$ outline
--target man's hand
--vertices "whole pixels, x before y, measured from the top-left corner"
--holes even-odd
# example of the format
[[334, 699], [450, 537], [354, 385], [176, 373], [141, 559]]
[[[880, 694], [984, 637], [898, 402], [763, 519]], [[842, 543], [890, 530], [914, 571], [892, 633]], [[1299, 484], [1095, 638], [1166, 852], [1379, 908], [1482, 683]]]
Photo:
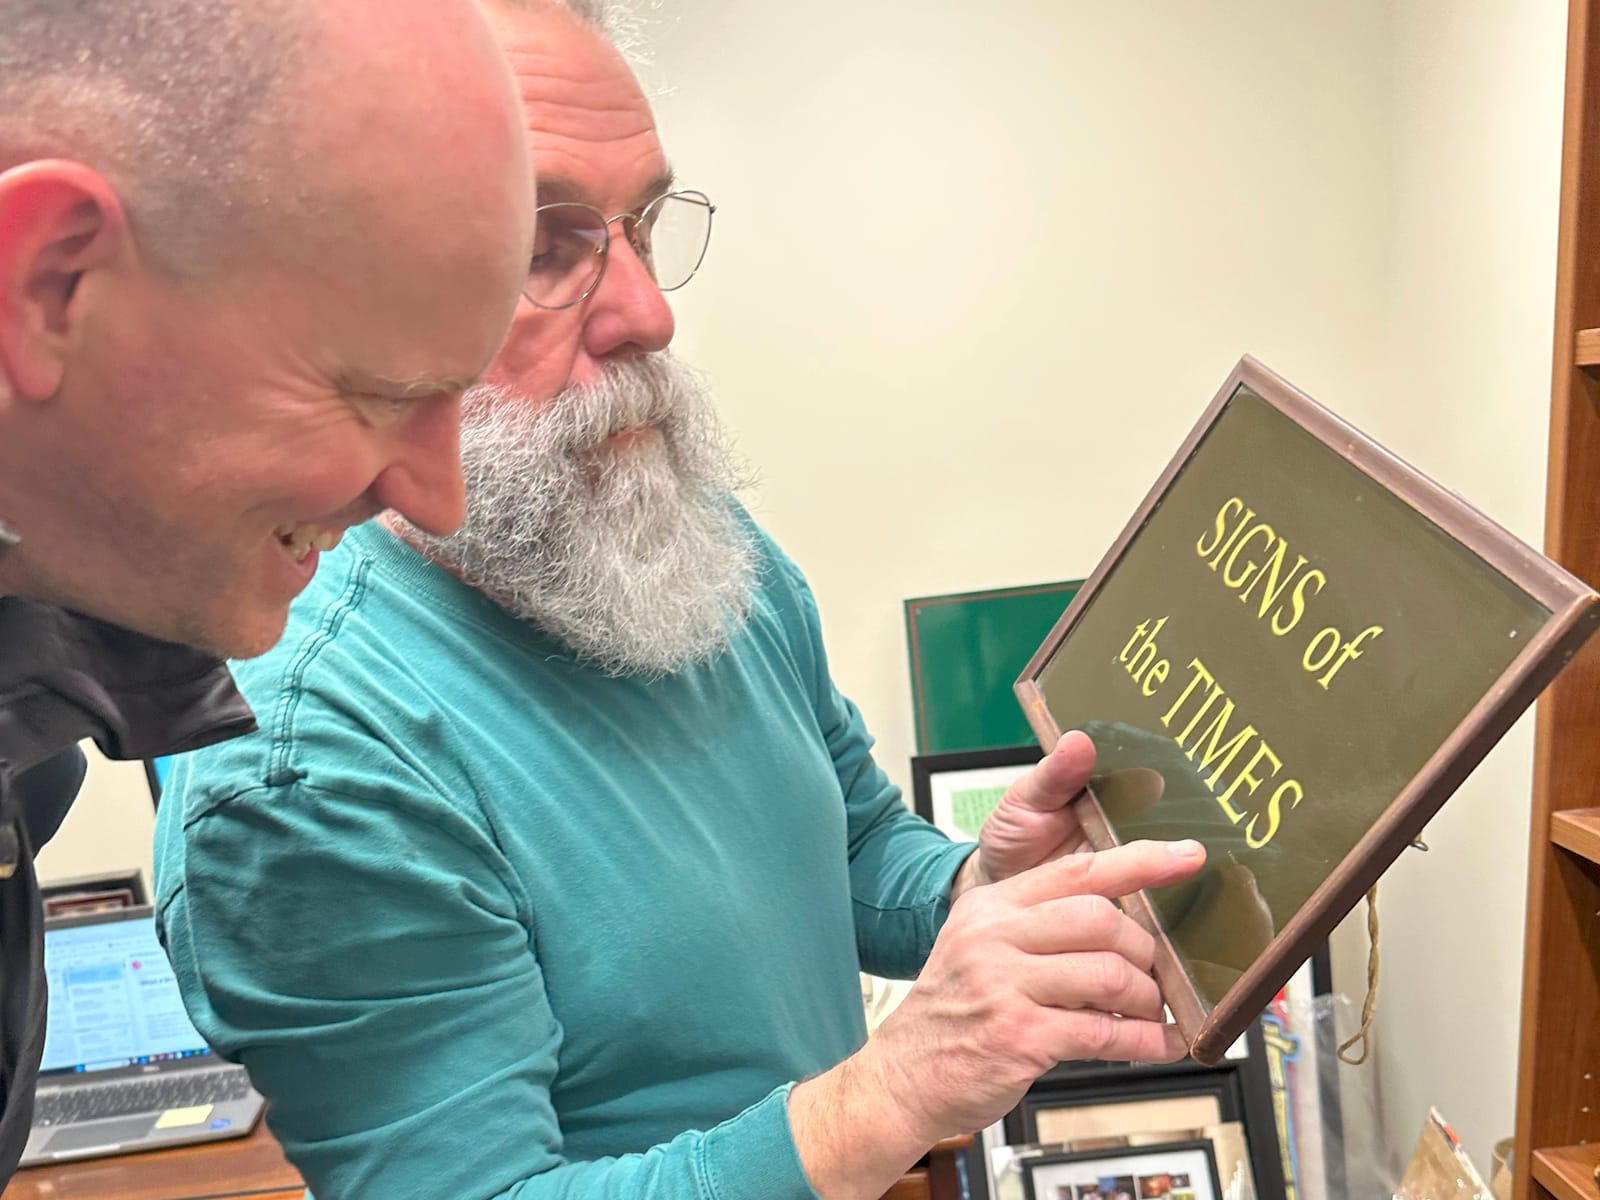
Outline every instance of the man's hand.
[[979, 848], [963, 864], [952, 883], [951, 897], [954, 901], [971, 888], [1000, 881], [1049, 861], [1086, 848], [1087, 844], [1070, 801], [1084, 789], [1094, 768], [1095, 749], [1087, 735], [1073, 730], [1063, 735], [1050, 755], [1013, 782], [980, 831]]
[[941, 1138], [986, 1127], [1012, 1108], [1037, 1077], [1063, 1059], [1173, 1061], [1187, 1049], [1176, 1029], [1164, 1024], [1162, 998], [1152, 976], [1155, 940], [1114, 904], [1115, 899], [1145, 889], [1178, 883], [1194, 874], [1205, 862], [1200, 844], [1139, 842], [1098, 853], [1067, 854], [993, 884], [972, 890], [955, 904], [914, 987], [858, 1053], [832, 1070], [792, 1089], [790, 1120], [808, 1177], [825, 1200], [877, 1197], [919, 1156]]

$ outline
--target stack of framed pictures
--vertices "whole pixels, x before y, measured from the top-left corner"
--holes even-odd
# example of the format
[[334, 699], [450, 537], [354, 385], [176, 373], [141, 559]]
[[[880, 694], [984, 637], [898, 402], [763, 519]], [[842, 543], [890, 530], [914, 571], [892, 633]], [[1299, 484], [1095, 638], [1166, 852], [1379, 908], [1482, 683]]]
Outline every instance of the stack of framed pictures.
[[[1161, 1065], [1094, 1062], [1063, 1063], [1041, 1077], [1006, 1118], [974, 1140], [965, 1161], [968, 1191], [973, 1200], [1118, 1200], [1127, 1189], [1132, 1200], [1222, 1200], [1224, 1195], [1242, 1194], [1268, 1200], [1318, 1200], [1341, 1193], [1320, 1151], [1323, 1129], [1339, 1115], [1321, 1111], [1315, 1061], [1308, 1028], [1296, 1028], [1293, 1014], [1310, 1012], [1312, 998], [1332, 991], [1331, 966], [1324, 943], [1256, 1025], [1213, 1066], [1190, 1061]], [[1041, 758], [1039, 746], [1030, 745], [914, 756], [911, 766], [914, 809], [956, 841], [972, 841], [1009, 784]], [[1242, 1177], [1246, 1190], [1240, 1193], [1227, 1185]]]

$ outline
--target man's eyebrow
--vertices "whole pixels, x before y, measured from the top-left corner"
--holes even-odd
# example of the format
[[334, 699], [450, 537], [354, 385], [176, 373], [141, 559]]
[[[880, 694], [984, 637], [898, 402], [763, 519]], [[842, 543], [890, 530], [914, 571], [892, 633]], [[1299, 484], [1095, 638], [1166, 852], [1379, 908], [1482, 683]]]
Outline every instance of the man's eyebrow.
[[432, 378], [428, 377], [415, 377], [403, 379], [392, 378], [359, 370], [351, 370], [338, 377], [338, 385], [341, 391], [354, 394], [379, 395], [396, 399], [423, 399], [434, 395], [464, 392], [477, 382], [477, 378], [455, 377]]
[[[540, 175], [537, 181], [537, 195], [539, 205], [554, 203], [593, 203], [586, 188], [571, 178], [557, 175]], [[669, 167], [643, 187], [634, 197], [634, 211], [676, 187], [676, 176], [673, 168]]]

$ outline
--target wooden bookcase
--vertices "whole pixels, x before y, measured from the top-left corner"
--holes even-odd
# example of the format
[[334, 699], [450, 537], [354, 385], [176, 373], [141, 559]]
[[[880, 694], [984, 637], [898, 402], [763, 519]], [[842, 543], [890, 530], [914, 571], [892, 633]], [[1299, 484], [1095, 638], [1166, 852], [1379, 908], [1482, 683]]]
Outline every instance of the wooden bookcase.
[[[1540, 704], [1538, 715], [1514, 1168], [1516, 1200], [1600, 1200], [1595, 1171], [1600, 1164], [1600, 639], [1595, 639], [1553, 686]], [[1592, 585], [1600, 582], [1600, 231], [1600, 0], [1570, 0], [1560, 214], [1545, 552]]]

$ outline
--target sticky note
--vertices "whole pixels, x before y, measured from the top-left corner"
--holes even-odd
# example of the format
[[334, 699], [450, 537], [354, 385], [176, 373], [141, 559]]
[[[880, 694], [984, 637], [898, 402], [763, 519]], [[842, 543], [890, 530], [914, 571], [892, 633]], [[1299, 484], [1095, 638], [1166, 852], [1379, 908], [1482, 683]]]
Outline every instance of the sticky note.
[[166, 1110], [157, 1121], [156, 1129], [180, 1128], [194, 1126], [204, 1123], [211, 1113], [213, 1106], [208, 1104], [183, 1108], [175, 1108]]

